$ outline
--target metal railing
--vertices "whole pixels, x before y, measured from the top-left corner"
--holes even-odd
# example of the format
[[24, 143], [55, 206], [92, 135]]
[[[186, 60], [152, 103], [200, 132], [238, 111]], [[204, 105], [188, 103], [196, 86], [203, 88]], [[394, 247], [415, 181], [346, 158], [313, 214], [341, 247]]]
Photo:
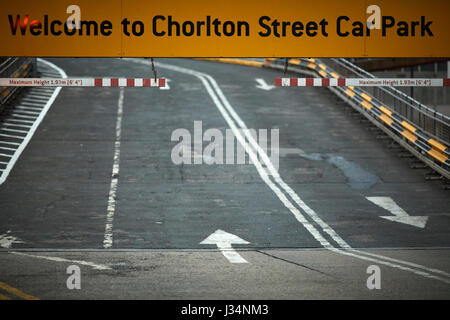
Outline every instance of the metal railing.
[[[449, 130], [448, 117], [439, 113], [392, 87], [385, 88], [381, 87], [328, 87], [330, 90], [367, 118], [371, 122], [422, 162], [450, 182], [450, 151], [445, 134]], [[343, 59], [312, 59], [300, 58], [289, 60], [289, 70], [286, 70], [285, 60], [279, 59], [266, 59], [265, 66], [294, 73], [304, 74], [311, 77], [346, 78], [375, 78], [371, 74]], [[433, 130], [440, 126], [443, 134], [434, 134], [438, 131], [427, 130], [427, 122], [434, 122]], [[406, 109], [406, 115], [417, 113], [417, 117], [408, 117], [402, 112]], [[418, 122], [410, 120], [419, 117], [424, 120]], [[394, 103], [387, 103], [389, 98]]]
[[[450, 117], [447, 116], [425, 105], [401, 91], [393, 87], [367, 87], [363, 89], [377, 99], [388, 106], [405, 120], [415, 124], [419, 128], [430, 136], [447, 145], [450, 145]], [[343, 58], [333, 58], [331, 59], [320, 59], [327, 65], [345, 77], [377, 78], [374, 75], [362, 69]]]

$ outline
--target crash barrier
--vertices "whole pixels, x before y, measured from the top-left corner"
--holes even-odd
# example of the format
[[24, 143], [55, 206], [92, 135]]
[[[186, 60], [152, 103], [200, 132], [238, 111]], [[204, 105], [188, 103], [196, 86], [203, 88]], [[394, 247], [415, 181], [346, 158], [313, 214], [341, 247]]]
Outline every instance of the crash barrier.
[[165, 87], [166, 83], [166, 79], [162, 78], [88, 78], [63, 78], [65, 79], [57, 78], [0, 78], [0, 86], [32, 87]]
[[[14, 79], [19, 78], [24, 78], [32, 75], [33, 66], [33, 62], [32, 58], [13, 58], [8, 57], [4, 58], [0, 58], [0, 78], [10, 78]], [[0, 95], [0, 112], [3, 106], [19, 91], [19, 87], [14, 86], [10, 86], [2, 82], [0, 85], [1, 90]]]
[[[327, 86], [341, 97], [348, 101], [353, 105], [359, 107], [358, 110], [369, 115], [381, 125], [380, 127], [391, 132], [390, 136], [400, 138], [395, 140], [404, 141], [403, 146], [410, 145], [414, 149], [408, 148], [416, 156], [439, 173], [450, 180], [450, 162], [449, 158], [450, 154], [449, 143], [431, 132], [427, 132], [413, 123], [384, 103], [366, 91], [354, 86], [341, 86], [331, 87]], [[326, 65], [319, 59], [302, 59], [290, 59], [288, 65], [291, 66], [291, 70], [301, 72], [306, 70], [307, 74], [314, 74], [323, 78], [334, 78], [337, 83], [342, 76], [338, 72]], [[264, 66], [280, 69], [285, 69], [284, 61], [279, 59], [266, 59]], [[446, 127], [444, 131], [449, 132], [449, 119], [443, 115], [439, 115], [442, 119], [436, 119], [441, 125]], [[401, 93], [400, 98], [405, 99], [404, 94], [399, 91]], [[301, 67], [294, 70], [292, 66]], [[321, 83], [323, 79], [314, 80]]]
[[[450, 117], [435, 110], [413, 98], [414, 91], [413, 87], [409, 88], [409, 94], [403, 92], [406, 88], [399, 88], [392, 86], [379, 86], [367, 88], [363, 90], [389, 107], [399, 115], [436, 139], [449, 145], [450, 141]], [[362, 78], [375, 78], [375, 76], [344, 59], [338, 59], [321, 59], [328, 67], [333, 69], [344, 77], [351, 78], [351, 77]], [[448, 88], [440, 88], [442, 94], [448, 93]]]

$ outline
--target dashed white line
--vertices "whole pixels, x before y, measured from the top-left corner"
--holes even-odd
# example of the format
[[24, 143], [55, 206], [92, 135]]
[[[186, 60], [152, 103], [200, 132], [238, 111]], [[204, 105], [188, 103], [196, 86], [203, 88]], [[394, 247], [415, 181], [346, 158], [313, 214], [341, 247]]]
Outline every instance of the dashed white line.
[[114, 156], [112, 173], [109, 196], [108, 199], [107, 213], [105, 231], [103, 245], [105, 249], [111, 247], [113, 243], [113, 224], [114, 216], [116, 208], [116, 198], [118, 182], [118, 177], [120, 169], [120, 162], [121, 132], [123, 112], [123, 108], [124, 92], [123, 88], [120, 88], [118, 103], [117, 117], [116, 124], [116, 136], [114, 152]]

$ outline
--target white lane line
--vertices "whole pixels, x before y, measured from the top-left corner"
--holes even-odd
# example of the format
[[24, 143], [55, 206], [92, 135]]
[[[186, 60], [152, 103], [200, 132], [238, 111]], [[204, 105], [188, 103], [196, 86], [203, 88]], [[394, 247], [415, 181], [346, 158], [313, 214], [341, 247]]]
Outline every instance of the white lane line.
[[112, 172], [112, 176], [111, 180], [110, 189], [108, 201], [106, 222], [104, 238], [103, 245], [105, 249], [111, 247], [113, 243], [113, 222], [116, 206], [116, 198], [118, 182], [118, 177], [120, 169], [120, 162], [121, 132], [123, 112], [124, 89], [120, 88], [120, 92], [118, 102], [118, 106], [116, 126], [116, 135], [114, 157]]
[[[350, 249], [328, 248], [330, 251], [356, 258], [362, 260], [373, 262], [378, 264], [382, 264], [390, 267], [395, 268], [413, 273], [420, 276], [441, 281], [445, 283], [450, 284], [450, 279], [430, 274], [430, 272], [434, 272], [442, 274], [447, 274], [445, 272], [431, 268], [429, 268], [419, 265], [400, 260], [393, 259], [380, 255], [371, 254], [357, 250]], [[404, 266], [405, 265], [415, 266], [415, 267], [427, 271], [423, 271], [408, 267]], [[371, 258], [366, 255], [378, 257], [380, 259]], [[384, 260], [390, 260], [398, 263], [392, 263]]]
[[[260, 156], [276, 183], [287, 193], [302, 210], [320, 226], [322, 230], [330, 236], [341, 248], [350, 248], [350, 246], [327, 224], [318, 216], [316, 212], [305, 203], [289, 185], [287, 185], [278, 173], [267, 154], [260, 146], [248, 130], [243, 130], [247, 140]], [[226, 98], [214, 79], [211, 76], [204, 74], [209, 79], [218, 95], [222, 101], [227, 110], [242, 129], [248, 129], [244, 121], [240, 118]]]
[[[274, 178], [274, 179], [309, 216], [322, 228], [322, 230], [331, 236], [333, 240], [337, 242], [341, 248], [354, 252], [349, 254], [348, 252], [344, 253], [347, 255], [357, 257], [364, 260], [372, 261], [373, 259], [362, 256], [361, 254], [377, 257], [376, 262], [384, 264], [389, 266], [394, 267], [420, 275], [450, 283], [448, 279], [445, 279], [431, 275], [427, 272], [432, 272], [444, 275], [449, 275], [446, 272], [432, 268], [427, 267], [405, 261], [394, 259], [380, 255], [376, 255], [352, 249], [348, 244], [309, 207], [299, 197], [282, 179], [272, 164], [269, 158], [249, 133], [247, 130], [243, 130], [247, 138], [254, 148], [259, 152], [262, 159]], [[241, 127], [247, 129], [246, 125], [240, 118], [226, 99], [222, 92], [215, 81], [211, 76], [206, 75], [213, 85], [224, 103]], [[426, 272], [416, 270], [399, 265], [384, 261], [380, 261], [379, 258], [393, 262], [401, 263], [428, 271]], [[340, 254], [346, 251], [344, 250], [337, 249], [332, 246], [323, 246], [335, 252], [338, 250]], [[309, 228], [310, 233], [311, 228]]]
[[0, 149], [5, 150], [11, 151], [15, 151], [17, 149], [5, 147], [0, 146]]
[[[291, 212], [295, 217], [313, 236], [322, 246], [327, 248], [332, 246], [322, 235], [304, 216], [291, 202], [275, 183], [271, 181], [267, 172], [263, 167], [255, 152], [259, 152], [262, 159], [268, 170], [282, 188], [288, 190], [287, 194], [294, 197], [297, 203], [313, 220], [321, 226], [323, 230], [327, 233], [341, 246], [345, 248], [351, 247], [341, 238], [324, 222], [317, 216], [317, 214], [298, 197], [293, 190], [284, 183], [265, 152], [254, 139], [247, 127], [231, 106], [213, 78], [209, 75], [192, 70], [175, 66], [158, 63], [160, 67], [176, 71], [193, 75], [201, 80], [220, 112], [232, 130], [238, 140], [249, 155], [258, 172], [263, 180]], [[253, 148], [250, 147], [241, 133], [243, 131], [247, 138]], [[239, 130], [231, 117], [236, 121], [242, 130]], [[211, 81], [215, 91], [212, 88], [207, 79]]]
[[[35, 119], [37, 119], [33, 122], [32, 126], [25, 137], [19, 137], [24, 140], [22, 142], [18, 147], [16, 151], [11, 159], [8, 163], [7, 166], [0, 176], [0, 185], [4, 183], [9, 175], [15, 164], [33, 136], [35, 132], [47, 113], [60, 91], [62, 87], [57, 87], [50, 98], [44, 106], [41, 112], [37, 118], [30, 117], [24, 116], [18, 116], [21, 117]], [[67, 76], [65, 72], [61, 69], [55, 65], [38, 57], [38, 61], [57, 71], [62, 78], [66, 78]]]
[[13, 156], [10, 154], [6, 154], [0, 153], [0, 156], [7, 157], [11, 158]]
[[[274, 179], [297, 204], [321, 227], [322, 231], [326, 233], [344, 249], [336, 248], [323, 237], [319, 230], [309, 223], [299, 210], [297, 210], [277, 186], [269, 179], [266, 171], [262, 166], [258, 158], [254, 153], [253, 149], [249, 147], [245, 140], [241, 135], [240, 130], [236, 129], [235, 120], [243, 129], [247, 128], [245, 124], [238, 116], [225, 97], [215, 81], [211, 76], [189, 69], [160, 63], [156, 63], [159, 67], [195, 76], [201, 80], [213, 101], [243, 147], [244, 147], [264, 182], [270, 187], [282, 202], [294, 215], [321, 245], [334, 252], [368, 261], [372, 261], [402, 270], [411, 272], [415, 274], [449, 283], [450, 280], [435, 276], [427, 272], [435, 272], [436, 269], [428, 268], [424, 266], [419, 267], [426, 272], [406, 267], [398, 264], [371, 258], [364, 255], [371, 255], [361, 251], [351, 249], [349, 245], [308, 206], [304, 203], [296, 193], [281, 179], [267, 155], [259, 146], [247, 130], [242, 130], [248, 134], [247, 139], [260, 155], [267, 168], [274, 178]], [[230, 117], [217, 96], [222, 97], [222, 101], [232, 116], [234, 116], [234, 122]], [[142, 60], [126, 59], [138, 63], [149, 64]], [[393, 259], [379, 255], [376, 255], [381, 259], [393, 261]], [[215, 90], [215, 93], [206, 79], [210, 80]], [[409, 264], [411, 263], [399, 260], [395, 260], [399, 263]], [[352, 252], [345, 251], [352, 250]]]
[[112, 269], [108, 266], [91, 262], [87, 261], [77, 260], [71, 260], [63, 258], [57, 257], [42, 256], [38, 255], [29, 254], [21, 252], [12, 251], [11, 254], [12, 254], [40, 259], [42, 259], [57, 262], [61, 262], [74, 264], [87, 266], [97, 270], [110, 270]]
[[348, 251], [357, 253], [362, 254], [373, 257], [386, 260], [392, 262], [394, 262], [406, 265], [411, 267], [416, 268], [435, 273], [440, 274], [444, 276], [450, 277], [450, 273], [448, 273], [444, 271], [438, 269], [426, 267], [423, 266], [418, 264], [405, 261], [396, 259], [381, 255], [368, 252], [363, 252], [359, 250], [354, 249], [350, 249], [346, 251]]

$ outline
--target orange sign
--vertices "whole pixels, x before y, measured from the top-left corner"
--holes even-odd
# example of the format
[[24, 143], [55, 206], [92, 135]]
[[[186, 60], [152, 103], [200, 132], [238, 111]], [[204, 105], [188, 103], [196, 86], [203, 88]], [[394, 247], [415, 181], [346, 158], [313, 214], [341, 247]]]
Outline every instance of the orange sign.
[[376, 0], [372, 1], [356, 0], [327, 1], [323, 0], [283, 0], [279, 1], [257, 0], [229, 0], [225, 1], [193, 0], [189, 1], [179, 0], [151, 1], [139, 0], [42, 0], [38, 1], [0, 1], [0, 56], [123, 57], [450, 57], [450, 1], [434, 0], [423, 1], [413, 0]]

